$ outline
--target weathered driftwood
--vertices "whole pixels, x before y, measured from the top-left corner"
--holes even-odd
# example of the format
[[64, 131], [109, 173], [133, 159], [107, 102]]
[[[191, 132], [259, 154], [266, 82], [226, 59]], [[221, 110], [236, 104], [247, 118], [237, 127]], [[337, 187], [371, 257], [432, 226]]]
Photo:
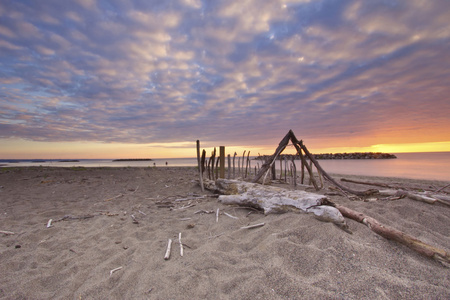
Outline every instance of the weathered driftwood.
[[172, 239], [168, 239], [168, 243], [166, 251], [164, 257], [165, 260], [168, 260], [170, 257], [171, 251]]
[[198, 167], [199, 171], [199, 175], [200, 185], [202, 192], [204, 192], [203, 177], [202, 163], [200, 157], [200, 141], [198, 140], [196, 141], [197, 157]]
[[241, 229], [251, 229], [261, 227], [265, 225], [265, 223], [258, 223], [260, 224], [256, 224], [247, 226], [241, 227]]
[[312, 212], [320, 220], [333, 222], [342, 228], [347, 231], [348, 227], [343, 217], [350, 218], [368, 226], [371, 230], [383, 237], [403, 244], [422, 255], [432, 258], [446, 264], [450, 264], [450, 253], [442, 249], [430, 245], [422, 241], [396, 229], [383, 225], [373, 218], [343, 206], [337, 205], [329, 201], [325, 196], [296, 190], [286, 190], [281, 188], [234, 180], [217, 180], [215, 183], [210, 181], [206, 182], [206, 188], [224, 194], [219, 196], [219, 201], [226, 204], [236, 204], [260, 208], [266, 213], [283, 212], [301, 210], [307, 212]]
[[355, 211], [343, 206], [337, 205], [336, 204], [336, 208], [341, 212], [343, 216], [354, 220], [366, 225], [373, 231], [386, 239], [393, 240], [400, 243], [405, 245], [415, 251], [423, 255], [448, 264], [450, 263], [450, 253], [444, 250], [430, 245], [422, 241], [396, 229], [387, 226], [380, 223], [376, 220], [362, 213]]
[[236, 204], [258, 208], [263, 210], [265, 214], [274, 213], [282, 213], [290, 211], [300, 211], [313, 213], [319, 220], [332, 222], [346, 230], [347, 226], [343, 217], [336, 208], [326, 205], [330, 202], [326, 196], [299, 190], [288, 190], [277, 187], [263, 185], [236, 180], [219, 179], [215, 182], [208, 181], [204, 183], [207, 189], [217, 191], [221, 194], [217, 200], [225, 204]]
[[311, 182], [318, 191], [320, 189], [315, 180], [312, 171], [311, 167], [306, 163], [304, 163], [304, 158], [302, 154], [302, 150], [304, 152], [305, 156], [309, 158], [319, 172], [319, 176], [323, 176], [333, 184], [343, 190], [355, 195], [362, 196], [366, 196], [374, 194], [379, 191], [373, 189], [364, 191], [360, 191], [351, 189], [340, 184], [335, 180], [324, 170], [302, 142], [297, 139], [292, 130], [291, 129], [281, 141], [276, 149], [274, 154], [270, 157], [268, 161], [264, 163], [260, 170], [258, 174], [254, 177], [253, 182], [258, 182], [263, 175], [265, 174], [281, 152], [285, 149], [290, 140], [296, 149], [302, 160], [302, 164], [306, 167], [308, 171], [310, 176]]
[[427, 192], [423, 193], [414, 193], [409, 191], [401, 190], [395, 190], [389, 189], [387, 190], [381, 190], [380, 189], [379, 194], [383, 196], [392, 196], [400, 198], [407, 197], [413, 200], [424, 202], [429, 204], [433, 204], [437, 202], [445, 205], [450, 206], [450, 197], [443, 195], [435, 194]]
[[1, 235], [2, 234], [9, 235], [13, 235], [16, 233], [9, 231], [0, 230]]
[[180, 252], [180, 256], [183, 257], [184, 252], [183, 245], [181, 241], [181, 231], [179, 234], [179, 238]]
[[124, 267], [121, 266], [119, 267], [118, 267], [114, 269], [110, 270], [110, 276], [115, 272], [122, 269]]

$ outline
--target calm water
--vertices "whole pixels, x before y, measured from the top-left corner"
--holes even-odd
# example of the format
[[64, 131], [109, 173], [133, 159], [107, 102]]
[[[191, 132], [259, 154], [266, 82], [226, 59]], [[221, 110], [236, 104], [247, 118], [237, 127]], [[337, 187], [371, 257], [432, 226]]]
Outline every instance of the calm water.
[[[404, 153], [396, 154], [397, 159], [377, 160], [319, 160], [320, 165], [329, 173], [390, 177], [397, 177], [419, 179], [441, 180], [450, 181], [450, 152], [436, 152], [432, 153]], [[80, 160], [80, 162], [64, 162], [52, 161], [38, 162], [24, 161], [11, 163], [0, 160], [0, 165], [7, 166], [48, 166], [71, 167], [75, 166], [86, 167], [154, 167], [165, 167], [166, 161], [169, 167], [178, 166], [196, 166], [197, 162], [196, 158], [174, 158], [170, 159], [155, 159], [151, 161], [141, 161], [115, 162], [111, 160]], [[261, 161], [251, 160], [251, 166], [262, 165]], [[300, 161], [296, 161], [297, 168], [300, 169]], [[275, 167], [279, 167], [278, 161]]]

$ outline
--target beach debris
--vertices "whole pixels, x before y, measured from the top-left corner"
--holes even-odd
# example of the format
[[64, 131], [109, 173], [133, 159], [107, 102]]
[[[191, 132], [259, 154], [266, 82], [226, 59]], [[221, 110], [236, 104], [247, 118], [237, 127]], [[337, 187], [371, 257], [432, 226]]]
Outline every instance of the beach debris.
[[[434, 191], [423, 191], [426, 189], [424, 187], [414, 186], [409, 186], [391, 185], [383, 183], [377, 182], [365, 181], [342, 178], [341, 177], [341, 181], [359, 184], [366, 185], [370, 185], [383, 187], [388, 189], [378, 191], [379, 194], [383, 196], [388, 196], [387, 200], [395, 200], [400, 199], [405, 197], [409, 198], [413, 200], [424, 202], [429, 204], [433, 204], [437, 202], [445, 205], [450, 206], [450, 197], [438, 193], [449, 186], [447, 185]], [[416, 190], [413, 192], [409, 190]]]
[[119, 267], [118, 267], [114, 269], [110, 270], [110, 276], [115, 272], [122, 269], [124, 267], [121, 266]]
[[232, 215], [228, 213], [224, 212], [225, 215], [233, 219], [239, 219], [239, 218]]
[[401, 189], [399, 190], [388, 189], [386, 190], [379, 190], [379, 194], [383, 196], [389, 196], [389, 198], [400, 199], [405, 197], [409, 198], [413, 200], [424, 202], [430, 204], [434, 204], [437, 202], [445, 205], [450, 206], [450, 197], [445, 195], [441, 195], [430, 192], [415, 193]]
[[132, 192], [131, 194], [134, 194], [139, 188], [139, 186], [137, 186], [134, 190], [132, 189], [128, 190]]
[[0, 230], [0, 234], [1, 233], [5, 235], [13, 235], [16, 233], [9, 231]]
[[434, 259], [442, 263], [446, 266], [450, 263], [450, 252], [444, 250], [433, 246], [426, 243], [401, 231], [382, 224], [375, 219], [364, 214], [340, 205], [336, 205], [336, 208], [340, 211], [342, 215], [365, 225], [377, 234], [387, 239], [395, 241], [404, 245], [424, 256]]
[[252, 225], [242, 227], [239, 229], [251, 229], [261, 227], [265, 225], [265, 223], [260, 223]]
[[103, 201], [110, 201], [116, 199], [120, 197], [123, 197], [124, 195], [125, 194], [120, 194], [111, 198], [106, 199]]
[[[276, 213], [283, 213], [291, 211], [298, 211], [311, 212], [319, 217], [319, 220], [324, 221], [332, 222], [344, 229], [348, 229], [345, 220], [339, 212], [329, 213], [333, 209], [329, 209], [326, 204], [330, 202], [325, 196], [298, 190], [288, 190], [277, 187], [269, 186], [265, 186], [258, 184], [235, 180], [222, 179], [218, 179], [215, 185], [217, 190], [224, 194], [219, 196], [219, 201], [225, 204], [237, 204], [247, 206], [256, 207], [262, 209], [265, 214]], [[207, 181], [207, 186], [211, 188], [211, 184]]]
[[437, 191], [437, 193], [442, 191], [449, 187], [450, 187], [450, 184], [449, 184], [445, 185], [445, 186], [440, 188], [435, 191], [436, 193]]
[[189, 208], [195, 206], [195, 204], [191, 204], [177, 208], [173, 208], [173, 210], [179, 210]]
[[164, 257], [165, 260], [168, 260], [170, 257], [171, 251], [172, 239], [168, 239], [168, 243], [166, 251]]
[[203, 213], [208, 214], [214, 213], [214, 211], [203, 210], [199, 210], [193, 213], [196, 214], [202, 213], [203, 215]]
[[217, 208], [216, 215], [216, 223], [218, 223], [219, 216], [219, 212], [220, 210], [221, 209]]
[[183, 245], [181, 241], [181, 231], [179, 234], [179, 239], [178, 239], [180, 247], [180, 256], [184, 257], [183, 256]]
[[52, 226], [52, 221], [54, 220], [50, 219], [49, 220], [47, 223], [46, 227], [49, 228]]
[[321, 205], [319, 206], [315, 206], [311, 207], [306, 210], [307, 212], [311, 212], [313, 213], [315, 218], [321, 221], [327, 222], [331, 222], [335, 224], [339, 227], [350, 233], [352, 232], [348, 231], [348, 226], [344, 218], [337, 208], [327, 205]]
[[143, 215], [145, 216], [148, 215], [140, 210], [138, 212]]
[[191, 218], [187, 217], [189, 218], [184, 218], [178, 219], [181, 221], [185, 221], [193, 219]]
[[130, 216], [133, 220], [134, 225], [135, 224], [139, 224], [139, 223], [136, 218], [132, 213]]
[[176, 199], [175, 202], [179, 202], [183, 201], [194, 200], [203, 199], [207, 197], [207, 195], [202, 195], [204, 196], [191, 196], [189, 197]]

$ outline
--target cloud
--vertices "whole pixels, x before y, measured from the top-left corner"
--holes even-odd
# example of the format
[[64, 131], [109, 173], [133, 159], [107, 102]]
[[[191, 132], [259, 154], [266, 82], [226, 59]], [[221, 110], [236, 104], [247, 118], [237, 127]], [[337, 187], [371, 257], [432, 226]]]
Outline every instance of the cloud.
[[190, 0], [176, 1], [104, 1], [81, 0], [72, 2], [52, 1], [38, 2], [16, 1], [0, 4], [2, 23], [0, 27], [0, 138], [19, 138], [42, 141], [95, 141], [129, 143], [168, 143], [192, 141], [198, 139], [232, 145], [247, 144], [261, 145], [276, 143], [291, 127], [301, 139], [339, 143], [347, 136], [356, 141], [378, 144], [401, 140], [407, 142], [434, 142], [449, 139], [449, 91], [450, 5], [448, 1], [405, 1], [383, 2], [351, 1], [222, 1], [206, 2]]

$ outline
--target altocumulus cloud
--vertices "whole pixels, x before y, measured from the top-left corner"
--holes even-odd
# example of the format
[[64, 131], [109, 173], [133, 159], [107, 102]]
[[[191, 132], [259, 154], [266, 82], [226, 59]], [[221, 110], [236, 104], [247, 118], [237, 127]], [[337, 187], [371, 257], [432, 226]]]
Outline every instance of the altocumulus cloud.
[[264, 144], [264, 140], [277, 140], [291, 128], [302, 138], [332, 139], [349, 136], [355, 138], [376, 134], [376, 143], [440, 141], [444, 137], [449, 139], [450, 83], [450, 1], [427, 1], [410, 0], [398, 1], [277, 1], [273, 0], [207, 1], [191, 0], [169, 1], [121, 1], [117, 0], [31, 1], [9, 0], [0, 2], [0, 138], [14, 137], [42, 141], [94, 141], [136, 143], [190, 141], [197, 139], [211, 140], [215, 138], [226, 144]]

